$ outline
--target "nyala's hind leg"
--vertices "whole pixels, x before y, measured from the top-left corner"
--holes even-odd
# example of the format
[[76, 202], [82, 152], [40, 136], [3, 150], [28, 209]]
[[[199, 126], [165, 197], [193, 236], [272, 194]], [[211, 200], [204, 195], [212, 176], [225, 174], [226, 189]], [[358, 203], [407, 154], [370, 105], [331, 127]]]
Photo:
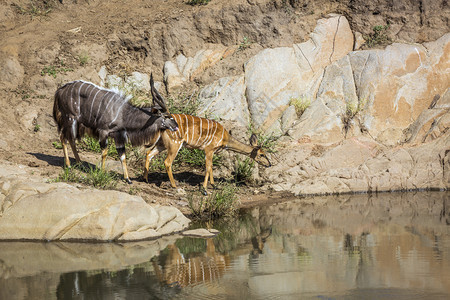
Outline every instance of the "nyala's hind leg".
[[81, 161], [80, 157], [79, 156], [78, 152], [76, 148], [76, 145], [74, 140], [69, 140], [70, 145], [72, 149], [74, 155], [77, 162], [80, 163]]
[[105, 163], [108, 151], [108, 148], [103, 148], [105, 149], [102, 149], [101, 153], [102, 157], [101, 164], [101, 169], [104, 170], [105, 168]]
[[105, 163], [108, 151], [108, 143], [107, 138], [103, 138], [105, 139], [101, 139], [99, 142], [101, 149], [101, 157], [102, 155], [101, 164], [101, 169], [104, 170], [105, 168]]
[[76, 120], [70, 117], [67, 119], [69, 119], [68, 123], [64, 126], [63, 127], [60, 134], [60, 138], [63, 148], [63, 150], [65, 158], [65, 165], [70, 168], [70, 160], [68, 154], [67, 145], [67, 141], [68, 141], [71, 147], [77, 162], [80, 162], [80, 158], [77, 151], [76, 147], [75, 142], [77, 135], [77, 124]]
[[64, 156], [64, 163], [65, 167], [70, 167], [70, 160], [68, 154], [67, 144], [67, 140], [64, 137], [62, 133], [61, 132], [60, 138], [63, 150]]

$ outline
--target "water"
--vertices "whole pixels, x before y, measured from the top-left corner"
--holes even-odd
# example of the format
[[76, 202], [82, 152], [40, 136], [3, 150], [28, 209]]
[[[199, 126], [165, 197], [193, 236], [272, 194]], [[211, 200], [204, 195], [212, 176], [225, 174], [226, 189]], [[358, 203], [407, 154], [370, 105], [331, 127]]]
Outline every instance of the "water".
[[0, 242], [0, 299], [301, 299], [450, 299], [450, 192], [429, 192], [305, 198], [254, 208], [243, 212], [239, 220], [213, 224], [222, 233], [214, 239], [181, 238], [172, 236], [154, 241], [119, 244]]

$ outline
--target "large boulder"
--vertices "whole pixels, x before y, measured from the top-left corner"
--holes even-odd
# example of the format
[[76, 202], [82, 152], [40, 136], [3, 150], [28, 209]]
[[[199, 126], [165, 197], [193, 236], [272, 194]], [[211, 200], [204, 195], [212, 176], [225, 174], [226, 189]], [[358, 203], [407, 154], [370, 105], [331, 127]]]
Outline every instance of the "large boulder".
[[329, 64], [341, 58], [353, 49], [353, 35], [346, 18], [342, 16], [333, 16], [326, 19], [320, 19], [309, 41], [299, 44], [295, 44], [291, 47], [268, 49], [262, 51], [250, 59], [245, 65], [245, 80], [247, 87], [246, 93], [253, 124], [265, 131], [277, 122], [288, 105], [291, 99], [302, 96], [311, 99], [316, 93], [323, 74], [323, 68]]
[[[450, 66], [450, 33], [436, 41], [422, 45], [394, 44], [383, 50], [356, 51], [350, 53], [341, 59], [327, 66], [319, 87], [316, 98], [295, 125], [287, 131], [294, 140], [307, 137], [316, 142], [329, 143], [339, 141], [352, 129], [354, 134], [366, 132], [383, 144], [393, 146], [405, 140], [410, 140], [411, 136], [402, 138], [403, 132], [413, 122], [417, 119], [422, 112], [432, 105], [434, 99], [441, 99], [438, 105], [420, 118], [421, 123], [433, 122], [448, 112], [447, 96], [444, 96], [450, 83], [450, 76], [448, 70]], [[423, 129], [424, 124], [415, 126]], [[415, 136], [418, 132], [410, 132]], [[411, 128], [410, 130], [415, 131], [420, 130]]]
[[7, 240], [72, 240], [123, 241], [140, 240], [158, 237], [172, 233], [181, 231], [187, 227], [189, 220], [177, 209], [173, 207], [153, 206], [149, 205], [140, 197], [116, 191], [82, 190], [64, 183], [45, 183], [32, 180], [21, 179], [22, 176], [12, 175], [0, 176], [0, 239]]
[[359, 101], [364, 102], [364, 109], [361, 113], [361, 121], [375, 138], [388, 129], [397, 128], [402, 131], [419, 116], [423, 110], [428, 108], [436, 95], [442, 96], [449, 87], [450, 79], [450, 32], [434, 42], [422, 45], [416, 44], [394, 44], [389, 46], [384, 50], [359, 51], [350, 53], [349, 56], [353, 71], [353, 78], [358, 94]]

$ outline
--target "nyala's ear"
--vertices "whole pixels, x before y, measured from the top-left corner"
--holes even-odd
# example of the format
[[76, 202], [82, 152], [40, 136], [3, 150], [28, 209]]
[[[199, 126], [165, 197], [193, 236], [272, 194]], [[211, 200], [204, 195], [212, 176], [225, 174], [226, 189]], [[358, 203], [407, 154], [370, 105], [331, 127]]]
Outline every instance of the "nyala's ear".
[[258, 146], [258, 142], [257, 138], [255, 134], [252, 134], [250, 138], [250, 145], [254, 147], [257, 147]]

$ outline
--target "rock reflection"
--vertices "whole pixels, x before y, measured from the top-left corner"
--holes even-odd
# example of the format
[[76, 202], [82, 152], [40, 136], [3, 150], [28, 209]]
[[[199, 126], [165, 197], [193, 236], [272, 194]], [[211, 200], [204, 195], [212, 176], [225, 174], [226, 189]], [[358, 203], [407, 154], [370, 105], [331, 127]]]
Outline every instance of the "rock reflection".
[[[92, 285], [92, 279], [97, 277], [95, 285], [100, 286], [102, 281], [98, 277], [106, 270], [110, 272], [118, 271], [131, 266], [147, 262], [153, 257], [159, 255], [160, 251], [175, 241], [177, 237], [166, 237], [156, 240], [121, 244], [111, 243], [78, 243], [56, 242], [45, 243], [29, 242], [0, 242], [0, 299], [54, 299], [58, 288], [58, 295], [74, 295], [81, 291], [87, 293], [81, 289]], [[85, 283], [80, 287], [81, 282]]]
[[[448, 225], [450, 202], [448, 193], [409, 193], [404, 194], [354, 195], [334, 197], [319, 197], [280, 203], [265, 207], [256, 208], [251, 211], [252, 216], [258, 216], [258, 222], [264, 226], [273, 228], [273, 235], [268, 238], [264, 246], [260, 263], [252, 264], [249, 277], [249, 284], [252, 294], [261, 296], [273, 293], [277, 295], [289, 295], [303, 293], [344, 294], [352, 289], [369, 288], [394, 287], [402, 289], [429, 289], [450, 295], [450, 229]], [[300, 254], [298, 249], [303, 249]]]
[[70, 272], [81, 270], [96, 270], [100, 269], [119, 270], [131, 265], [142, 263], [159, 254], [160, 251], [176, 240], [176, 237], [167, 237], [156, 240], [121, 244], [113, 243], [78, 243], [56, 242], [45, 243], [27, 242], [0, 242], [0, 278], [21, 277], [30, 276], [47, 272], [59, 273]]

